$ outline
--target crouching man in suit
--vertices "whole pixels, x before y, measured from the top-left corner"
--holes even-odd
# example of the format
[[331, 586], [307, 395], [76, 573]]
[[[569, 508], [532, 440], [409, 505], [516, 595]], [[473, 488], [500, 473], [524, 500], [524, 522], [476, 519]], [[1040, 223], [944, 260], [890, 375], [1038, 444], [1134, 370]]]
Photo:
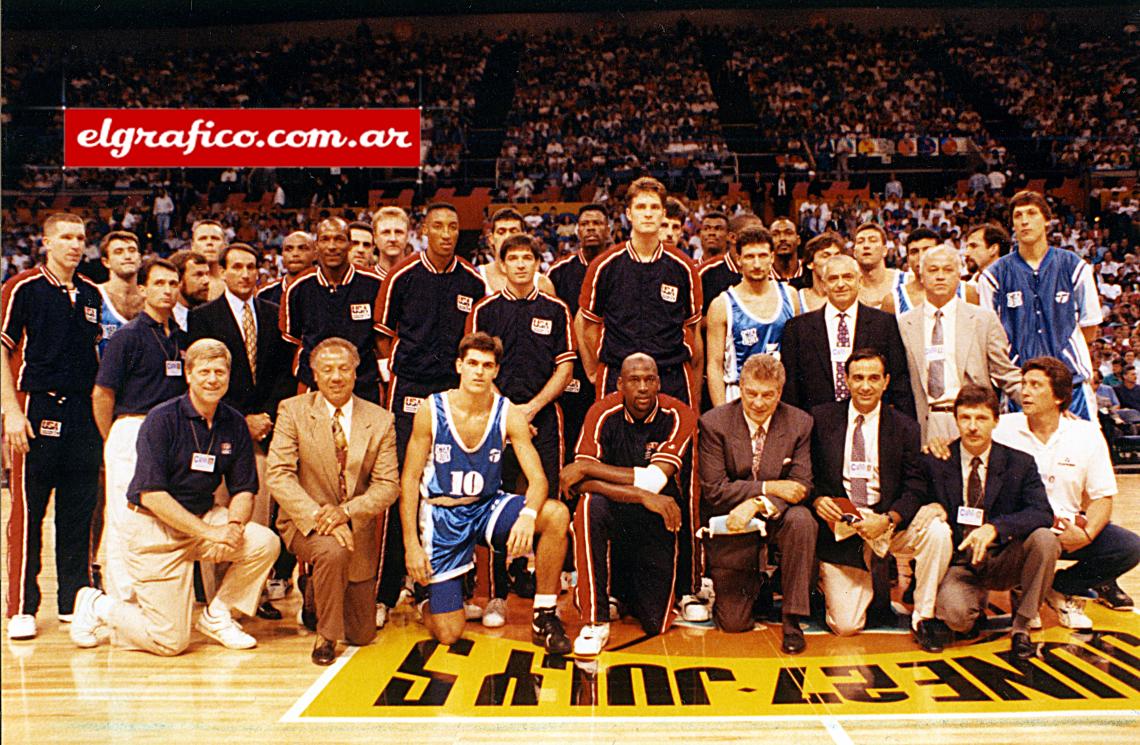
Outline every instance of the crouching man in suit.
[[948, 457], [942, 460], [932, 454], [921, 458], [926, 491], [943, 508], [938, 517], [951, 523], [958, 552], [937, 591], [936, 617], [957, 633], [971, 634], [982, 618], [989, 590], [1006, 590], [1021, 587], [1020, 600], [1012, 610], [1011, 654], [1022, 661], [1033, 656], [1036, 650], [1030, 639], [1030, 624], [1037, 614], [1045, 591], [1051, 587], [1061, 546], [1051, 529], [1053, 514], [1033, 456], [992, 441], [992, 433], [998, 421], [998, 401], [992, 389], [968, 384], [961, 389], [954, 403], [956, 423], [962, 437], [950, 444]]
[[702, 489], [702, 519], [707, 522], [710, 517], [726, 515], [729, 533], [709, 537], [706, 550], [708, 569], [715, 588], [714, 620], [723, 631], [739, 632], [753, 629], [752, 609], [761, 589], [758, 555], [765, 539], [760, 532], [745, 532], [753, 517], [765, 520], [767, 532], [773, 535], [781, 550], [783, 606], [783, 651], [793, 655], [803, 651], [806, 645], [798, 619], [809, 614], [809, 592], [815, 553], [817, 526], [809, 510], [801, 503], [812, 490], [810, 443], [812, 423], [808, 414], [780, 401], [786, 371], [777, 358], [762, 353], [748, 358], [741, 371], [741, 398], [710, 410], [700, 418], [699, 472]]
[[335, 660], [337, 642], [342, 639], [355, 646], [370, 644], [376, 633], [373, 609], [379, 552], [375, 518], [393, 504], [399, 495], [393, 414], [353, 394], [359, 358], [355, 345], [335, 336], [316, 344], [309, 357], [317, 389], [281, 402], [267, 464], [269, 491], [281, 508], [277, 527], [287, 546], [300, 560], [313, 565], [312, 584], [317, 618], [317, 636], [311, 659], [316, 665], [329, 665]]
[[926, 651], [939, 651], [943, 645], [931, 632], [937, 589], [954, 553], [947, 521], [932, 519], [932, 508], [923, 508], [923, 486], [917, 464], [920, 453], [920, 428], [914, 419], [881, 402], [890, 383], [884, 356], [874, 348], [857, 349], [845, 362], [851, 400], [818, 405], [812, 412], [814, 423], [812, 450], [817, 496], [813, 505], [821, 522], [817, 547], [821, 590], [825, 596], [827, 625], [837, 634], [845, 637], [862, 631], [874, 600], [873, 616], [895, 619], [890, 610], [889, 556], [895, 556], [907, 568], [911, 557], [915, 558], [914, 599], [911, 628], [917, 642]]

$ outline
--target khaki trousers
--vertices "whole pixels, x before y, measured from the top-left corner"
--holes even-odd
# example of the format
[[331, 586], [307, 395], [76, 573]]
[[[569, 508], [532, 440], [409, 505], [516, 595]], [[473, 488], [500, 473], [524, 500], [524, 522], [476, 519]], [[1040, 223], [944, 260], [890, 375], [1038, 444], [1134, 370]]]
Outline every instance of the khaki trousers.
[[[113, 600], [109, 621], [115, 645], [126, 648], [142, 650], [165, 656], [178, 655], [189, 645], [193, 604], [193, 562], [202, 558], [208, 545], [205, 541], [179, 532], [152, 516], [128, 510], [121, 528], [126, 547], [125, 564], [134, 595], [130, 601]], [[256, 611], [262, 586], [279, 551], [279, 538], [268, 529], [252, 522], [245, 525], [243, 543], [236, 549], [227, 551], [221, 558], [230, 565], [217, 589], [216, 597], [228, 607], [249, 616]], [[210, 525], [226, 525], [229, 511], [215, 506], [202, 519]]]
[[375, 576], [360, 582], [350, 582], [349, 569], [353, 554], [331, 536], [323, 536], [314, 532], [307, 536], [297, 533], [289, 548], [299, 560], [312, 565], [311, 584], [317, 617], [317, 633], [327, 640], [337, 641], [344, 640], [353, 645], [362, 646], [369, 644], [375, 637], [376, 632], [374, 603], [376, 580]]
[[[907, 530], [895, 534], [891, 539], [890, 552], [902, 565], [908, 565], [911, 558], [916, 561], [914, 598], [915, 602], [912, 618], [912, 627], [920, 620], [933, 618], [939, 585], [946, 573], [953, 555], [952, 533], [948, 524], [940, 519], [930, 523], [925, 532], [918, 537], [913, 547], [908, 545], [912, 532]], [[865, 627], [867, 611], [873, 599], [872, 578], [869, 570], [824, 562], [820, 562], [819, 586], [825, 597], [827, 624], [839, 636], [855, 635]], [[872, 550], [865, 545], [864, 554], [865, 561], [868, 567], [872, 559]]]

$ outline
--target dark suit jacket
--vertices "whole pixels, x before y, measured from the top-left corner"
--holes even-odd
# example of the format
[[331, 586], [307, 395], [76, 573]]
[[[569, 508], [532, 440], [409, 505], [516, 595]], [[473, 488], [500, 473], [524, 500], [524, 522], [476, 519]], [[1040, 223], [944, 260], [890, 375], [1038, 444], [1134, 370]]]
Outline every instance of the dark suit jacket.
[[[985, 511], [985, 522], [994, 525], [998, 533], [998, 539], [995, 545], [1008, 543], [1012, 539], [1024, 539], [1036, 529], [1053, 525], [1053, 513], [1033, 456], [994, 442], [992, 446], [986, 476], [983, 504]], [[929, 501], [936, 501], [944, 507], [954, 534], [954, 546], [959, 545], [967, 531], [956, 524], [957, 510], [963, 503], [963, 486], [960, 439], [950, 444], [950, 458], [944, 462], [929, 454], [921, 456], [920, 464]]]
[[[780, 352], [787, 374], [787, 381], [783, 390], [783, 401], [808, 412], [819, 405], [835, 400], [831, 355], [824, 313], [825, 307], [788, 319], [783, 333]], [[853, 336], [853, 350], [872, 346], [886, 356], [890, 382], [883, 400], [911, 417], [915, 418], [915, 407], [909, 379], [906, 355], [896, 320], [891, 314], [860, 304]]]
[[244, 414], [266, 413], [275, 418], [280, 401], [296, 393], [289, 366], [291, 350], [282, 339], [278, 330], [277, 320], [279, 311], [275, 304], [255, 297], [254, 303], [257, 325], [257, 379], [255, 384], [252, 377], [243, 337], [237, 322], [224, 296], [191, 310], [188, 319], [188, 332], [191, 342], [204, 338], [217, 339], [226, 345], [232, 356], [232, 363], [229, 390], [223, 400]]
[[[726, 514], [743, 501], [760, 495], [760, 483], [752, 477], [752, 444], [741, 401], [737, 400], [708, 410], [700, 419], [698, 468], [702, 491], [701, 514], [705, 523], [712, 516]], [[760, 466], [760, 480], [792, 480], [802, 484], [810, 491], [812, 486], [810, 443], [812, 420], [806, 413], [781, 402], [770, 419]], [[768, 497], [782, 515], [788, 505], [780, 499]]]
[[[886, 406], [881, 406], [878, 443], [880, 498], [872, 509], [879, 514], [894, 510], [900, 517], [899, 530], [905, 529], [924, 501], [923, 483], [917, 461], [921, 453], [920, 428], [914, 419]], [[832, 497], [846, 497], [842, 473], [847, 431], [847, 419], [850, 403], [833, 401], [816, 407], [811, 411], [814, 422], [812, 449], [812, 460], [817, 494]], [[837, 543], [832, 528], [821, 519], [817, 543], [817, 555], [821, 561], [864, 568], [863, 540], [857, 535]]]

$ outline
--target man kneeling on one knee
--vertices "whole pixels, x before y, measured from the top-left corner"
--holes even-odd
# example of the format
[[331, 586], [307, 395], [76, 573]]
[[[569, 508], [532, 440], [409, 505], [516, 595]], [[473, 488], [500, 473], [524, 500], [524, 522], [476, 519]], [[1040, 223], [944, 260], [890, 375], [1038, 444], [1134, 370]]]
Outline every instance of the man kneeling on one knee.
[[914, 603], [911, 626], [917, 642], [930, 652], [941, 648], [941, 643], [930, 634], [929, 622], [934, 618], [936, 590], [952, 558], [951, 532], [939, 506], [923, 504], [923, 485], [917, 465], [920, 454], [920, 430], [916, 421], [881, 402], [890, 380], [883, 355], [875, 349], [858, 349], [845, 362], [845, 380], [852, 398], [815, 407], [812, 452], [817, 497], [813, 504], [820, 522], [817, 552], [820, 562], [820, 585], [825, 597], [827, 624], [839, 635], [857, 634], [866, 624], [869, 607], [874, 617], [894, 620], [890, 607], [889, 556], [894, 556], [907, 569], [911, 557], [915, 558]]
[[[231, 563], [215, 595], [194, 626], [198, 630], [229, 649], [249, 649], [257, 642], [232, 619], [232, 609], [251, 616], [258, 606], [261, 589], [279, 552], [279, 539], [268, 528], [249, 522], [258, 483], [253, 447], [243, 415], [220, 401], [228, 389], [231, 357], [224, 343], [204, 338], [191, 345], [184, 356], [189, 392], [153, 408], [139, 428], [137, 468], [127, 494], [129, 508], [120, 535], [126, 546], [125, 566], [134, 596], [128, 600], [113, 599], [93, 588], [80, 589], [70, 635], [78, 647], [97, 647], [102, 627], [110, 627], [115, 645], [166, 656], [179, 654], [189, 646], [193, 599], [193, 561], [200, 560]], [[228, 508], [214, 506], [214, 494], [223, 478], [232, 497]]]
[[268, 456], [267, 478], [272, 497], [282, 506], [277, 525], [286, 545], [300, 560], [313, 566], [311, 587], [317, 615], [317, 636], [311, 658], [316, 665], [329, 665], [335, 660], [336, 643], [342, 639], [355, 646], [370, 644], [376, 633], [373, 605], [380, 550], [375, 519], [397, 501], [399, 491], [393, 414], [353, 394], [360, 357], [354, 345], [341, 338], [329, 338], [316, 345], [310, 355], [310, 365], [318, 389], [281, 402], [275, 432]]

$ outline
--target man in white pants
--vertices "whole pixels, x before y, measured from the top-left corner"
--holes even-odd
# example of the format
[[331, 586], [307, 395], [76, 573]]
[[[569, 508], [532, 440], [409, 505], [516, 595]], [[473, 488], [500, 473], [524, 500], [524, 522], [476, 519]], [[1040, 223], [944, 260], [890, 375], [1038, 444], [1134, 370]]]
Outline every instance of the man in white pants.
[[[121, 529], [128, 578], [133, 584], [131, 601], [114, 600], [93, 587], [79, 589], [70, 635], [77, 647], [97, 647], [102, 627], [110, 627], [116, 646], [167, 656], [178, 655], [189, 646], [193, 605], [193, 561], [200, 560], [231, 563], [215, 595], [193, 627], [229, 649], [250, 649], [257, 642], [234, 621], [232, 611], [252, 616], [257, 607], [261, 588], [279, 551], [279, 539], [268, 528], [249, 522], [258, 482], [249, 430], [241, 413], [220, 401], [228, 388], [231, 357], [223, 343], [203, 338], [189, 347], [185, 360], [188, 393], [153, 408], [138, 432], [136, 471], [126, 494], [129, 506]], [[228, 507], [214, 507], [214, 493], [224, 478], [232, 497]]]
[[186, 336], [170, 316], [178, 297], [180, 275], [174, 264], [162, 259], [144, 263], [139, 272], [139, 285], [144, 298], [144, 310], [112, 337], [103, 353], [93, 392], [93, 415], [104, 441], [105, 499], [102, 545], [106, 555], [103, 567], [103, 586], [109, 596], [122, 600], [130, 598], [130, 585], [124, 562], [124, 543], [121, 530], [127, 508], [127, 490], [135, 471], [137, 434], [145, 416], [154, 407], [185, 392], [186, 386], [182, 368], [182, 356], [186, 347]]

